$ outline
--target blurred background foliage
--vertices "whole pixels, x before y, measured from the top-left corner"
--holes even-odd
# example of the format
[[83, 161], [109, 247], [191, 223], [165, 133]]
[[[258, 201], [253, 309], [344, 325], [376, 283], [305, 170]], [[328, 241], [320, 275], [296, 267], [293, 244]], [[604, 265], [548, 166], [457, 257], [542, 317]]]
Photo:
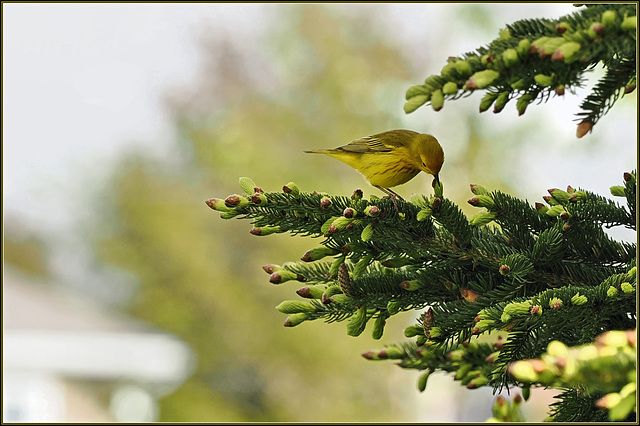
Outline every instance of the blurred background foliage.
[[[542, 127], [533, 106], [524, 117], [514, 120], [516, 113], [478, 116], [476, 100], [458, 100], [437, 114], [424, 110], [405, 117], [402, 108], [406, 88], [440, 69], [448, 58], [489, 42], [503, 25], [490, 10], [476, 5], [454, 5], [451, 10], [446, 43], [434, 37], [406, 45], [380, 11], [362, 6], [357, 13], [343, 13], [339, 5], [304, 4], [280, 8], [270, 18], [270, 30], [253, 47], [244, 49], [231, 34], [202, 31], [200, 69], [192, 84], [167, 91], [166, 103], [175, 131], [169, 157], [134, 149], [125, 152], [111, 169], [103, 187], [91, 195], [91, 212], [81, 225], [96, 265], [108, 265], [130, 272], [135, 278], [135, 291], [118, 308], [188, 342], [195, 355], [194, 372], [180, 388], [160, 400], [159, 421], [285, 421], [398, 422], [437, 418], [414, 407], [417, 400], [442, 393], [442, 389], [427, 389], [426, 395], [417, 394], [414, 376], [393, 366], [367, 362], [358, 354], [402, 339], [402, 330], [418, 313], [406, 313], [403, 325], [394, 317], [380, 342], [373, 342], [367, 333], [357, 340], [346, 335], [343, 324], [328, 325], [311, 323], [291, 329], [282, 328], [283, 316], [273, 308], [281, 301], [294, 297], [295, 284], [270, 285], [261, 265], [297, 259], [317, 242], [278, 234], [264, 238], [251, 236], [247, 222], [221, 220], [203, 201], [239, 192], [238, 177], [249, 176], [266, 191], [276, 191], [292, 180], [303, 190], [349, 195], [359, 187], [366, 195], [382, 195], [346, 165], [331, 159], [303, 154], [304, 149], [335, 147], [356, 138], [400, 127], [437, 135], [447, 155], [441, 176], [446, 195], [470, 214], [468, 183], [477, 183], [523, 197], [544, 195], [545, 188], [579, 181], [547, 183], [529, 180], [522, 167], [537, 168], [520, 148], [526, 144], [551, 152], [561, 139], [573, 140], [574, 126], [565, 120], [566, 133], [551, 121]], [[46, 247], [55, 248], [53, 243], [42, 243], [37, 236], [5, 233], [5, 261], [46, 276]], [[406, 197], [414, 193], [431, 193], [430, 179], [424, 174], [397, 190]], [[490, 416], [490, 395], [477, 408], [467, 402], [470, 414], [452, 420], [484, 420]], [[478, 395], [452, 388], [451, 394], [472, 399]], [[454, 44], [462, 26], [467, 45]], [[623, 170], [612, 170], [617, 183]], [[538, 164], [540, 170], [548, 170], [549, 164]]]

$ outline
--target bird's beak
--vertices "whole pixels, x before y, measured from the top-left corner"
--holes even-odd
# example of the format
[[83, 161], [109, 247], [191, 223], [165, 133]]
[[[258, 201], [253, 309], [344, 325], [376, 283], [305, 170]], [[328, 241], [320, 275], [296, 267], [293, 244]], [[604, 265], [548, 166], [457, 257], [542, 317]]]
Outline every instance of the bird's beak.
[[436, 184], [439, 184], [440, 183], [439, 179], [439, 175], [437, 173], [436, 175], [435, 173], [434, 178], [436, 182]]

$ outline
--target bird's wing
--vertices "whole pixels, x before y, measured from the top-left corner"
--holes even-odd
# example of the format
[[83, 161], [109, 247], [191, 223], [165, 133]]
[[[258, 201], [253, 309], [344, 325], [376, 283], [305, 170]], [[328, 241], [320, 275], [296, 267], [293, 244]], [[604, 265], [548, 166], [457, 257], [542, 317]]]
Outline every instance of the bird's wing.
[[372, 152], [389, 152], [398, 147], [407, 146], [408, 141], [419, 133], [407, 130], [395, 130], [361, 138], [353, 141], [346, 145], [339, 148], [345, 151], [361, 153]]
[[373, 136], [368, 136], [353, 141], [348, 144], [338, 148], [345, 151], [358, 153], [383, 152], [388, 152], [392, 151], [392, 147], [386, 145], [380, 141], [377, 137]]

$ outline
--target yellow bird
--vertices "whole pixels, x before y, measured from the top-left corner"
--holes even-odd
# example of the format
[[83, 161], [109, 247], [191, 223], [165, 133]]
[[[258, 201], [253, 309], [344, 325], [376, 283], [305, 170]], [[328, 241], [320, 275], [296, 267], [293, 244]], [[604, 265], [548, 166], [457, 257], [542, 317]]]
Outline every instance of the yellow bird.
[[444, 152], [436, 138], [428, 134], [423, 134], [408, 130], [393, 130], [357, 139], [341, 147], [330, 149], [310, 150], [306, 153], [321, 153], [340, 160], [359, 171], [367, 179], [370, 184], [384, 192], [391, 197], [395, 205], [395, 198], [402, 198], [389, 188], [406, 183], [422, 171], [434, 176], [436, 183], [439, 183], [439, 173], [444, 161]]

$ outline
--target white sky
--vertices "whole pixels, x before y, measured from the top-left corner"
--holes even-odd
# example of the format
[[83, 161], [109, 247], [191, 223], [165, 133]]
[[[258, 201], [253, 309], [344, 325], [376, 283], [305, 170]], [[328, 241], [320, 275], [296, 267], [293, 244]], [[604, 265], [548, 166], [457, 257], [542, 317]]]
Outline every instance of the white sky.
[[[42, 4], [3, 3], [3, 194], [5, 213], [19, 213], [38, 226], [50, 229], [64, 227], [72, 222], [79, 203], [120, 152], [133, 144], [141, 145], [156, 153], [165, 150], [173, 134], [162, 108], [162, 97], [170, 87], [188, 84], [198, 68], [198, 37], [205, 26], [210, 31], [232, 30], [237, 39], [250, 40], [265, 29], [265, 14], [290, 5], [272, 4], [179, 3], [169, 4], [74, 3]], [[386, 10], [391, 19], [386, 20], [400, 37], [427, 42], [433, 55], [441, 43], [424, 35], [433, 30], [432, 26], [456, 22], [449, 5], [437, 4], [353, 4], [331, 6], [346, 13], [357, 13], [362, 8], [380, 7]], [[514, 7], [500, 6], [501, 22], [509, 22], [529, 16], [559, 16], [576, 10], [569, 4], [556, 5], [520, 4]], [[478, 47], [478, 39], [462, 39], [455, 52], [462, 53]], [[451, 24], [442, 27], [451, 30]]]

